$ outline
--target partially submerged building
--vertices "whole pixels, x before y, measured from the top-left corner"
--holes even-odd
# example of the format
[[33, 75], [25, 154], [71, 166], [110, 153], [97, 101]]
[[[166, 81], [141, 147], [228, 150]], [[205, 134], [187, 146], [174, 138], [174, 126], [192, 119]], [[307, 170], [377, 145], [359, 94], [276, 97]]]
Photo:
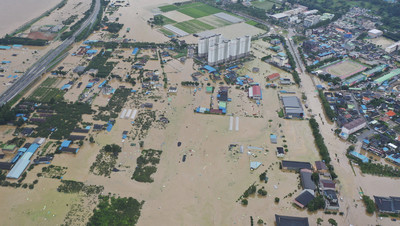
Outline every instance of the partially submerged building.
[[309, 226], [308, 218], [306, 217], [298, 217], [288, 216], [278, 215], [276, 214], [275, 216], [276, 226]]
[[283, 104], [285, 116], [287, 118], [302, 118], [304, 117], [304, 113], [303, 108], [300, 101], [298, 97], [294, 96], [282, 96], [281, 99]]

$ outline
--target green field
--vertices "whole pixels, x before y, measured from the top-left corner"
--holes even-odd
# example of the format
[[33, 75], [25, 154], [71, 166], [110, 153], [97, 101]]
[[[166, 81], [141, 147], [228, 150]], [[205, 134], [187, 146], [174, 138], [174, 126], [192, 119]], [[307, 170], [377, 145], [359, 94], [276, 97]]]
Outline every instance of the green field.
[[163, 15], [161, 15], [161, 16], [163, 20], [163, 25], [176, 23], [177, 22]]
[[30, 95], [28, 99], [31, 99], [36, 100], [42, 102], [50, 102], [50, 101], [52, 98], [57, 101], [62, 99], [65, 92], [57, 88], [53, 88], [39, 87]]
[[195, 19], [187, 21], [186, 21], [175, 24], [173, 25], [176, 27], [188, 33], [192, 33], [191, 34], [203, 31], [208, 30], [214, 29], [214, 27], [210, 25]]
[[52, 86], [54, 86], [59, 82], [59, 78], [52, 78], [50, 77], [43, 81], [40, 85], [27, 99], [31, 99], [43, 102], [49, 102], [52, 98], [56, 100], [61, 100], [63, 97], [64, 93], [65, 92], [61, 90]]
[[272, 9], [272, 8], [274, 4], [278, 7], [280, 7], [281, 4], [277, 3], [273, 1], [265, 0], [261, 1], [253, 1], [252, 4], [254, 6], [257, 8], [264, 9], [264, 10], [268, 10]]
[[254, 26], [258, 24], [258, 23], [252, 20], [246, 21], [247, 24]]
[[233, 24], [225, 20], [219, 18], [213, 15], [211, 15], [209, 16], [204, 17], [197, 19], [200, 21], [210, 25], [214, 27], [222, 27]]
[[174, 5], [165, 5], [167, 6], [162, 6], [158, 8], [163, 12], [167, 12], [172, 11], [178, 9], [178, 7]]
[[167, 36], [171, 36], [175, 34], [174, 33], [166, 29], [162, 28], [158, 30], [163, 33], [163, 34]]
[[214, 7], [206, 5], [202, 3], [198, 3], [196, 4], [191, 6], [181, 7], [176, 11], [178, 11], [189, 16], [194, 18], [198, 18], [210, 15], [221, 12], [223, 11]]

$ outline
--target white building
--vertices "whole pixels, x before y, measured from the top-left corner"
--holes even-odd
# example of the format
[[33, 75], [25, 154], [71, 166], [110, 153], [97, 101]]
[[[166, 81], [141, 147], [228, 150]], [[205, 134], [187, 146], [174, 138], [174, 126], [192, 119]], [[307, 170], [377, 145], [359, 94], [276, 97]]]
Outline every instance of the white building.
[[375, 29], [370, 30], [368, 32], [368, 36], [372, 38], [375, 38], [380, 36], [384, 34], [383, 33], [381, 30]]
[[320, 16], [318, 15], [312, 15], [307, 17], [306, 17], [304, 21], [304, 25], [305, 27], [309, 27], [314, 25], [318, 23], [319, 21]]
[[397, 42], [385, 48], [385, 50], [387, 53], [391, 53], [395, 51], [400, 50], [400, 41], [398, 42]]
[[215, 35], [199, 39], [198, 53], [200, 57], [206, 57], [207, 55], [208, 64], [212, 65], [224, 63], [242, 57], [246, 56], [249, 54], [251, 47], [251, 36], [246, 36], [238, 38], [231, 40], [224, 40], [221, 35]]
[[340, 136], [344, 138], [346, 138], [350, 135], [365, 127], [367, 124], [364, 118], [359, 118], [343, 125]]

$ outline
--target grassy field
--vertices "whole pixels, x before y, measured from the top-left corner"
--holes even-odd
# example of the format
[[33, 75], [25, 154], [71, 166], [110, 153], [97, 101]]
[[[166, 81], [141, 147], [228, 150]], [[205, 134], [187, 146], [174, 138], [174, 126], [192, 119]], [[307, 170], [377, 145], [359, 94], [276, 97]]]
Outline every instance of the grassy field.
[[191, 34], [207, 30], [210, 30], [216, 28], [212, 26], [203, 22], [194, 19], [194, 20], [185, 21], [180, 23], [174, 24], [174, 26], [188, 33], [192, 33]]
[[265, 0], [262, 1], [253, 1], [252, 4], [254, 6], [257, 8], [264, 9], [264, 10], [268, 10], [272, 9], [272, 8], [274, 4], [278, 7], [282, 4], [277, 3], [273, 1]]
[[217, 13], [222, 12], [222, 11], [218, 9], [211, 6], [206, 5], [201, 3], [196, 3], [196, 4], [189, 6], [181, 7], [176, 11], [178, 11], [189, 16], [194, 18], [198, 18], [210, 15]]
[[258, 23], [252, 20], [246, 21], [247, 24], [254, 26], [258, 24]]

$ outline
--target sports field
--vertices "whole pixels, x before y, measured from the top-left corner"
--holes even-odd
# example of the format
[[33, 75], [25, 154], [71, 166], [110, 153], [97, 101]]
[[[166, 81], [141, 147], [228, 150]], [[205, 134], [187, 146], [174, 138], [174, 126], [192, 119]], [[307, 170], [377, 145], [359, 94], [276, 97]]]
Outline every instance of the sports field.
[[361, 64], [351, 60], [344, 60], [325, 67], [321, 68], [324, 72], [331, 74], [332, 76], [339, 77], [342, 79], [345, 79], [351, 76], [361, 72], [365, 70], [367, 67]]
[[180, 23], [174, 24], [174, 26], [188, 33], [192, 33], [191, 34], [200, 32], [202, 31], [214, 29], [215, 27], [195, 19], [187, 21], [185, 21]]
[[272, 8], [274, 4], [278, 7], [282, 6], [281, 5], [280, 3], [277, 3], [271, 0], [256, 0], [258, 1], [253, 1], [251, 4], [257, 8], [264, 9], [264, 10], [268, 10], [272, 9]]

